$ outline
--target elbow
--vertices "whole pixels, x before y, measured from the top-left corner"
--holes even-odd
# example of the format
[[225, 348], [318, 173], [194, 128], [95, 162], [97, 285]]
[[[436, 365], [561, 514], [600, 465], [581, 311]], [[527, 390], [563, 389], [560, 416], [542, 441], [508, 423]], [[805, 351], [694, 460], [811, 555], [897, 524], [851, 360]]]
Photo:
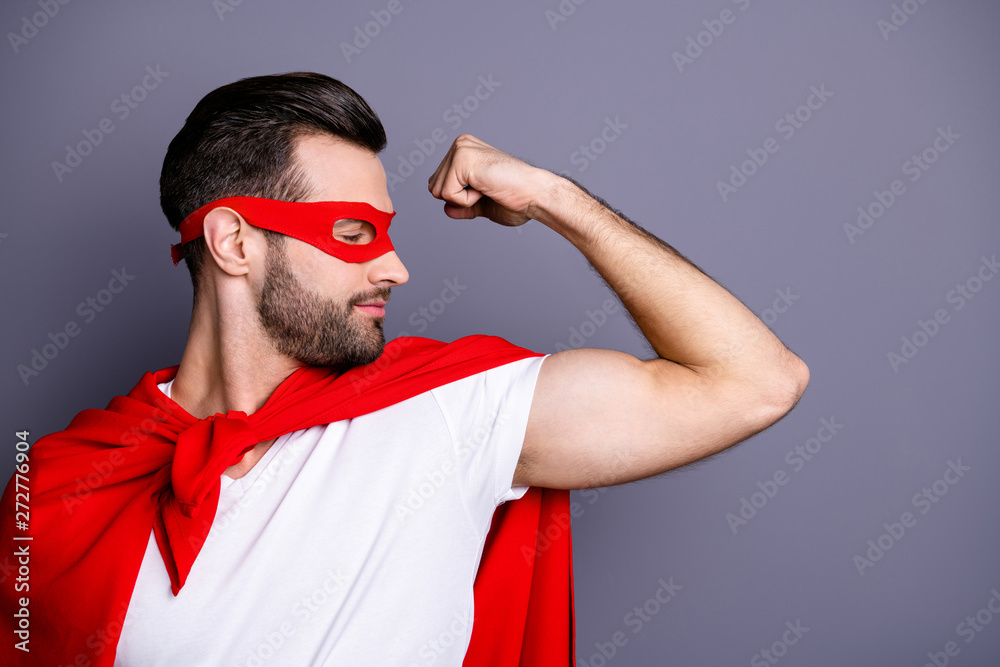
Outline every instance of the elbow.
[[807, 365], [793, 353], [787, 352], [779, 364], [768, 364], [768, 372], [759, 372], [751, 379], [746, 379], [742, 384], [743, 388], [741, 394], [744, 398], [744, 412], [755, 432], [767, 428], [778, 421], [793, 409], [803, 394], [809, 382], [810, 374]]
[[791, 404], [789, 406], [789, 410], [795, 405], [804, 393], [808, 385], [810, 378], [810, 372], [807, 365], [799, 357], [795, 356], [793, 365], [794, 369], [790, 374], [790, 379], [792, 383], [790, 391]]
[[787, 352], [787, 358], [782, 364], [782, 369], [777, 378], [771, 381], [767, 395], [767, 402], [775, 414], [774, 421], [778, 420], [794, 408], [807, 388], [810, 378], [810, 374], [807, 364], [791, 352]]
[[781, 419], [794, 408], [804, 393], [810, 380], [809, 367], [797, 356], [785, 348], [777, 360], [773, 359], [758, 364], [734, 377], [729, 377], [724, 384], [724, 399], [735, 413], [740, 416], [749, 432], [756, 433], [769, 427]]

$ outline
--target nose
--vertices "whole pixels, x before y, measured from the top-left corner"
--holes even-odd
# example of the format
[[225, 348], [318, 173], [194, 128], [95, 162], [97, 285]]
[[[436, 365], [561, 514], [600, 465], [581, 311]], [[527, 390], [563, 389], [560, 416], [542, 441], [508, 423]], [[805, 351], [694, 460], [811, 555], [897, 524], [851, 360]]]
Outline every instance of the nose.
[[389, 283], [396, 286], [404, 284], [408, 281], [409, 276], [408, 272], [395, 251], [391, 251], [372, 260], [369, 265], [368, 278], [371, 284]]

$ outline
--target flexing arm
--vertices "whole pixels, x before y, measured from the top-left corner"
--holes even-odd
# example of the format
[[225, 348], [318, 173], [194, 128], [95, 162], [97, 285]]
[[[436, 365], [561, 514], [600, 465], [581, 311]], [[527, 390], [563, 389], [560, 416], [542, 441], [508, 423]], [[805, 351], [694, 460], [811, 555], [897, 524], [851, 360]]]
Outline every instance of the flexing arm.
[[570, 181], [522, 162], [469, 135], [458, 137], [429, 183], [431, 194], [446, 201], [445, 212], [456, 219], [484, 216], [504, 225], [519, 225], [533, 218], [562, 235], [579, 249], [619, 297], [659, 357], [646, 361], [621, 352], [592, 349], [567, 350], [550, 355], [540, 369], [522, 450], [513, 484], [558, 488], [584, 488], [617, 484], [647, 477], [696, 461], [733, 445], [773, 424], [793, 407], [808, 384], [808, 367], [776, 338], [765, 325], [736, 298], [664, 242], [615, 213]]

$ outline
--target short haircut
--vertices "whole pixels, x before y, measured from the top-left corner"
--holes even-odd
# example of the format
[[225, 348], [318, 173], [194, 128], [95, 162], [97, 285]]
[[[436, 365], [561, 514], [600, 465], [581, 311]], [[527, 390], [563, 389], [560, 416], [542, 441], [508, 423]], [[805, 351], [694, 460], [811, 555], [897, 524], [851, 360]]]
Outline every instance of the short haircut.
[[[176, 231], [186, 215], [216, 199], [232, 196], [255, 196], [288, 201], [302, 201], [310, 196], [309, 183], [293, 158], [296, 140], [304, 135], [331, 135], [378, 154], [386, 147], [386, 135], [380, 119], [360, 95], [343, 83], [326, 75], [307, 71], [245, 78], [213, 90], [199, 101], [167, 149], [160, 176], [160, 205], [169, 223]], [[191, 276], [196, 302], [206, 246], [202, 237], [184, 245], [182, 254]], [[270, 245], [275, 233], [262, 229]]]

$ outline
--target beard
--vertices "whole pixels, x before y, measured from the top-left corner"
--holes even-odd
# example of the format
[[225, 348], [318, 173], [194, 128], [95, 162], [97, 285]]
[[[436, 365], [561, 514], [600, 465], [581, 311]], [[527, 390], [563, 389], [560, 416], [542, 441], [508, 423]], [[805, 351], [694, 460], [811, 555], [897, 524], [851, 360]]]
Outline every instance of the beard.
[[273, 244], [269, 237], [265, 265], [266, 276], [257, 304], [259, 320], [266, 335], [280, 353], [312, 366], [334, 367], [343, 372], [352, 367], [373, 362], [381, 355], [385, 344], [382, 317], [373, 318], [354, 310], [354, 304], [377, 298], [388, 301], [391, 288], [381, 288], [362, 294], [356, 294], [343, 303], [324, 298], [303, 286], [292, 273], [281, 240]]

